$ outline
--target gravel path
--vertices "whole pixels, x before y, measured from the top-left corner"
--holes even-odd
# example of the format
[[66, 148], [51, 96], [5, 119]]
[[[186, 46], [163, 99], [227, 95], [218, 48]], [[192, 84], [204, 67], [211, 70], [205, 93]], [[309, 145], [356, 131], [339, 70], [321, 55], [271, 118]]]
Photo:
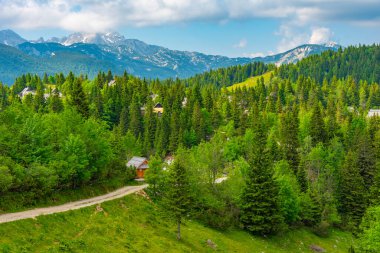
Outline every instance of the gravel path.
[[4, 223], [23, 219], [34, 218], [41, 215], [46, 215], [68, 211], [82, 208], [98, 204], [107, 201], [119, 198], [134, 193], [147, 187], [149, 185], [146, 184], [138, 186], [127, 186], [106, 194], [88, 199], [81, 200], [67, 203], [62, 205], [43, 208], [39, 208], [15, 213], [11, 213], [0, 215], [0, 223]]

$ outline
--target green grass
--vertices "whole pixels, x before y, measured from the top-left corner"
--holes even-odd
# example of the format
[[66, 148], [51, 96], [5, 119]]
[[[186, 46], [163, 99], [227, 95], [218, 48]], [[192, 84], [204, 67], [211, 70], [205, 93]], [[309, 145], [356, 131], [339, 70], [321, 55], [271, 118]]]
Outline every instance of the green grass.
[[[351, 234], [335, 230], [331, 232], [330, 238], [321, 238], [305, 229], [292, 231], [266, 239], [252, 236], [244, 231], [236, 229], [223, 232], [209, 228], [195, 221], [185, 221], [182, 230], [183, 241], [177, 242], [175, 232], [175, 223], [166, 217], [159, 208], [141, 196], [133, 194], [120, 199], [101, 204], [102, 211], [97, 210], [95, 206], [64, 213], [38, 217], [36, 220], [29, 219], [0, 225], [0, 252], [127, 252], [252, 252], [313, 252], [308, 248], [312, 244], [322, 247], [328, 252], [346, 252], [352, 241]], [[218, 246], [214, 249], [205, 243], [209, 238]]]
[[69, 202], [93, 197], [108, 193], [121, 187], [128, 185], [134, 185], [138, 184], [135, 180], [129, 181], [124, 177], [119, 176], [107, 179], [99, 181], [74, 189], [56, 190], [51, 194], [42, 198], [35, 200], [30, 200], [28, 193], [10, 193], [6, 195], [0, 196], [0, 214], [5, 213], [22, 211], [35, 208], [59, 205]]
[[235, 84], [226, 88], [230, 91], [236, 90], [234, 89], [246, 87], [249, 88], [249, 87], [253, 87], [257, 84], [257, 80], [259, 80], [262, 76], [264, 79], [264, 83], [266, 83], [269, 81], [270, 77], [273, 72], [274, 71], [270, 71], [258, 76], [251, 77], [246, 80], [243, 82]]

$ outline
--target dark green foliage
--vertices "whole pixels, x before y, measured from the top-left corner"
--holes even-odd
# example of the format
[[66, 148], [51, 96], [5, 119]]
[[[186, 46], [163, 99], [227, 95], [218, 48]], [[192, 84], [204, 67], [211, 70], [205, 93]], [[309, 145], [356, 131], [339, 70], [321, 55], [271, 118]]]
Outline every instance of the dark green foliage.
[[348, 76], [352, 76], [356, 80], [365, 80], [368, 82], [380, 82], [379, 75], [379, 64], [375, 64], [379, 62], [379, 45], [373, 45], [369, 46], [363, 45], [359, 47], [351, 46], [343, 50], [342, 49], [337, 52], [328, 51], [324, 52], [320, 55], [315, 55], [302, 60], [302, 61], [297, 64], [283, 65], [280, 67], [278, 72], [280, 77], [285, 78], [290, 78], [293, 82], [301, 75], [309, 76], [321, 83], [325, 78], [330, 81], [335, 77], [340, 78], [345, 78]]
[[[129, 114], [130, 116], [130, 120], [129, 127], [131, 131], [134, 135], [135, 137], [139, 137], [143, 130], [142, 125], [141, 107], [138, 100], [138, 98], [135, 94], [135, 96], [133, 96], [132, 102], [130, 106], [130, 110]], [[145, 108], [145, 110], [150, 110], [150, 108]]]
[[299, 160], [298, 151], [299, 146], [298, 135], [298, 114], [297, 110], [288, 108], [290, 109], [280, 115], [280, 140], [281, 144], [280, 147], [282, 152], [294, 171], [296, 171], [298, 167]]
[[319, 107], [318, 103], [315, 103], [314, 107], [313, 107], [311, 120], [310, 137], [311, 135], [313, 145], [315, 145], [320, 142], [324, 143], [327, 139], [324, 123], [320, 107]]
[[261, 62], [250, 63], [245, 65], [233, 66], [226, 68], [222, 68], [201, 74], [195, 76], [186, 80], [186, 83], [194, 83], [213, 84], [218, 87], [226, 87], [231, 85], [237, 83], [244, 81], [248, 78], [253, 76], [257, 76], [269, 71], [275, 67], [272, 65], [266, 65]]
[[315, 226], [321, 222], [322, 214], [321, 205], [320, 201], [316, 192], [312, 190], [309, 190], [308, 192], [302, 193], [300, 202], [301, 206], [300, 218], [303, 223], [308, 226]]
[[341, 211], [344, 218], [349, 226], [353, 226], [354, 229], [358, 226], [363, 215], [365, 210], [365, 187], [363, 179], [360, 175], [358, 164], [357, 156], [350, 150], [347, 155], [341, 171], [340, 193], [340, 197]]
[[169, 174], [166, 183], [167, 184], [164, 199], [166, 208], [170, 212], [177, 223], [177, 239], [180, 240], [181, 238], [181, 231], [180, 229], [182, 221], [185, 215], [189, 213], [192, 198], [191, 193], [191, 187], [188, 173], [185, 168], [181, 161], [176, 160], [169, 170]]
[[250, 166], [246, 180], [246, 184], [241, 199], [241, 221], [245, 229], [246, 229], [254, 234], [265, 235], [276, 233], [281, 228], [283, 219], [280, 212], [278, 200], [279, 190], [277, 183], [273, 177], [273, 166], [270, 161], [268, 151], [265, 146], [266, 136], [262, 125], [260, 124], [255, 133], [255, 142], [252, 149], [249, 162]]
[[70, 104], [76, 108], [78, 112], [82, 114], [85, 118], [89, 116], [89, 110], [87, 98], [86, 94], [84, 92], [81, 79], [77, 78], [76, 77], [72, 84], [72, 87], [69, 86], [70, 88], [69, 92], [70, 96], [70, 101], [69, 99]]

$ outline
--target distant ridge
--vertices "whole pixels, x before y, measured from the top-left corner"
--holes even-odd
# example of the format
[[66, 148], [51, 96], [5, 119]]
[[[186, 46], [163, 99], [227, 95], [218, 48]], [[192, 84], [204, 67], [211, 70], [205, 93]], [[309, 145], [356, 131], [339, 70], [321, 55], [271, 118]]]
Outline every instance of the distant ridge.
[[[4, 65], [0, 72], [0, 81], [11, 84], [18, 75], [29, 72], [41, 75], [45, 72], [49, 74], [60, 72], [67, 73], [71, 70], [77, 74], [86, 74], [92, 77], [99, 71], [106, 71], [110, 70], [115, 73], [120, 74], [125, 71], [137, 76], [151, 78], [184, 78], [213, 69], [259, 61], [266, 63], [273, 63], [278, 65], [296, 62], [303, 58], [313, 54], [318, 54], [327, 50], [337, 50], [340, 46], [334, 43], [322, 45], [303, 45], [283, 53], [269, 56], [252, 58], [246, 57], [231, 58], [223, 56], [202, 54], [198, 52], [180, 51], [154, 45], [150, 45], [135, 39], [127, 39], [122, 35], [116, 32], [104, 33], [76, 33], [60, 38], [39, 39], [35, 41], [27, 41], [11, 30], [2, 30], [0, 34], [0, 44], [4, 44], [0, 49], [0, 64]], [[4, 66], [6, 60], [8, 65]]]

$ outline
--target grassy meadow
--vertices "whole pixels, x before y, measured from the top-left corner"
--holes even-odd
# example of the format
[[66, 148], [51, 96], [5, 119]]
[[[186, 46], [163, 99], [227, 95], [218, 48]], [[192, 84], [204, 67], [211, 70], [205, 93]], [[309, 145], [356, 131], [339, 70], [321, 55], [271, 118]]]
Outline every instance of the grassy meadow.
[[308, 230], [303, 228], [268, 238], [255, 237], [246, 232], [236, 229], [225, 231], [220, 231], [209, 228], [193, 220], [186, 220], [182, 227], [182, 234], [183, 240], [179, 242], [176, 239], [176, 225], [164, 214], [160, 208], [141, 195], [133, 194], [120, 199], [104, 203], [100, 206], [95, 206], [59, 214], [38, 217], [34, 220], [30, 219], [10, 223], [0, 224], [0, 252], [4, 253], [13, 252], [143, 252], [275, 252], [314, 252], [309, 248], [313, 244], [323, 248], [327, 252], [346, 253], [353, 239], [349, 233], [333, 230], [329, 238], [320, 238]]

